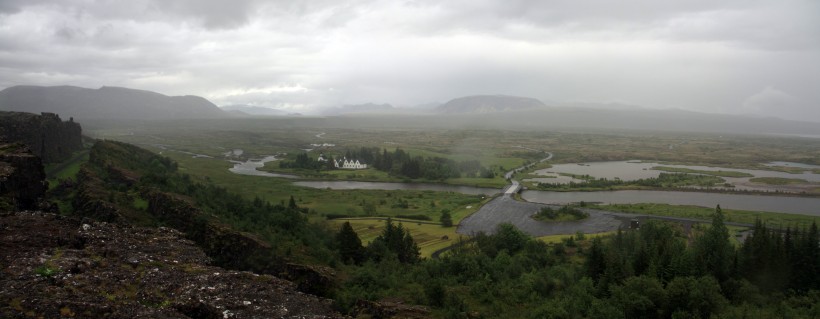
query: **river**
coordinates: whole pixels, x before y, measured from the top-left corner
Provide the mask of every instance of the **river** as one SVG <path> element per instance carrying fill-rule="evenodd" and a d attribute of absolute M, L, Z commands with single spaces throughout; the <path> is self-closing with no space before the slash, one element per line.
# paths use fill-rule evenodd
<path fill-rule="evenodd" d="M 501 192 L 501 189 L 491 188 L 483 188 L 467 186 L 450 185 L 442 184 L 412 183 L 399 183 L 377 182 L 342 181 L 296 181 L 293 185 L 323 189 L 355 189 L 378 190 L 426 190 L 448 192 L 453 192 L 471 195 L 493 195 Z"/>
<path fill-rule="evenodd" d="M 589 202 L 599 202 L 605 204 L 656 203 L 678 205 L 692 205 L 708 207 L 719 205 L 723 208 L 744 210 L 789 213 L 816 216 L 820 216 L 820 198 L 735 194 L 694 192 L 664 191 L 643 191 L 635 190 L 588 192 L 562 192 L 532 191 L 528 190 L 521 193 L 522 198 L 531 202 L 550 204 L 563 204 L 582 201 Z"/>
<path fill-rule="evenodd" d="M 286 174 L 274 173 L 258 170 L 258 168 L 262 168 L 266 162 L 274 161 L 277 159 L 276 156 L 267 156 L 261 159 L 250 159 L 244 162 L 238 161 L 231 161 L 234 165 L 229 171 L 236 174 L 245 175 L 257 176 L 272 177 L 289 178 L 293 179 L 298 178 L 298 176 Z"/>
<path fill-rule="evenodd" d="M 816 174 L 811 171 L 817 166 L 799 163 L 775 162 L 763 164 L 769 166 L 777 166 L 806 169 L 801 173 L 790 173 L 767 170 L 740 169 L 704 166 L 682 165 L 670 165 L 651 162 L 629 161 L 610 161 L 606 162 L 576 163 L 570 164 L 557 164 L 550 168 L 535 171 L 534 174 L 544 177 L 524 179 L 523 182 L 529 182 L 565 184 L 571 182 L 580 183 L 584 181 L 560 174 L 587 175 L 596 178 L 619 179 L 626 181 L 658 177 L 662 171 L 651 169 L 657 166 L 697 170 L 702 171 L 730 171 L 744 173 L 754 176 L 752 177 L 721 177 L 733 187 L 725 187 L 719 183 L 712 188 L 771 192 L 775 191 L 795 193 L 809 192 L 815 188 L 820 181 L 820 174 Z M 780 185 L 771 185 L 750 181 L 753 177 L 770 177 L 794 179 L 803 179 L 806 183 Z"/>
<path fill-rule="evenodd" d="M 523 199 L 536 203 L 558 204 L 583 201 L 588 202 L 615 203 L 619 204 L 636 203 L 656 203 L 678 205 L 694 205 L 706 207 L 714 207 L 719 204 L 722 208 L 799 214 L 816 216 L 820 216 L 820 198 L 793 197 L 695 192 L 663 191 L 636 191 L 576 192 L 556 192 L 528 190 L 521 193 Z M 439 184 L 371 182 L 348 181 L 295 181 L 294 185 L 323 189 L 338 189 L 425 190 L 455 192 L 472 195 L 490 195 L 501 193 L 501 189 Z M 235 165 L 229 170 L 237 174 L 294 179 L 298 176 L 261 171 L 257 169 L 263 167 L 265 162 L 276 160 L 276 156 L 268 156 L 258 160 L 249 160 L 244 162 L 232 161 Z"/>

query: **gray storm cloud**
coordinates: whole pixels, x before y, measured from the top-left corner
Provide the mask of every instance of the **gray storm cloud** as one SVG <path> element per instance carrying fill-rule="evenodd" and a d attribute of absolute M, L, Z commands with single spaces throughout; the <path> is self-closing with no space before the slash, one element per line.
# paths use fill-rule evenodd
<path fill-rule="evenodd" d="M 816 83 L 820 83 L 820 4 L 816 1 L 697 1 L 673 2 L 641 0 L 613 1 L 385 1 L 171 1 L 149 0 L 121 1 L 66 1 L 8 0 L 0 2 L 0 88 L 22 84 L 97 87 L 104 85 L 124 86 L 173 94 L 199 94 L 219 104 L 253 104 L 307 112 L 318 107 L 371 102 L 411 105 L 438 102 L 469 94 L 506 94 L 528 96 L 548 101 L 581 102 L 621 102 L 652 108 L 678 108 L 699 111 L 757 114 L 820 121 Z"/>

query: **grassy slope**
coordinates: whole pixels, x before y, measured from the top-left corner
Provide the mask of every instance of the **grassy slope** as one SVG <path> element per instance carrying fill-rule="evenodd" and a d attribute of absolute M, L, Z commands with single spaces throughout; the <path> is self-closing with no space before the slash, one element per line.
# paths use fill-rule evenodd
<path fill-rule="evenodd" d="M 57 185 L 57 181 L 61 179 L 74 179 L 79 171 L 82 164 L 88 161 L 89 150 L 85 149 L 77 152 L 70 158 L 63 162 L 46 165 L 45 170 L 47 174 L 47 180 L 49 183 L 49 189 L 50 189 Z"/>

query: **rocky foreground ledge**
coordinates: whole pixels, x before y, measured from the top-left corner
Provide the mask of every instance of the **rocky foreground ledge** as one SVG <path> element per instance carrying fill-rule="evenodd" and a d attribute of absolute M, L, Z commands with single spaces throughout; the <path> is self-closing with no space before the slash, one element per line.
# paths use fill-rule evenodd
<path fill-rule="evenodd" d="M 0 216 L 0 318 L 26 317 L 185 318 L 336 318 L 341 316 L 332 309 L 330 300 L 299 292 L 293 283 L 271 276 L 228 270 L 208 265 L 209 259 L 194 243 L 184 238 L 182 233 L 169 228 L 140 228 L 66 217 L 38 212 L 18 212 Z"/>

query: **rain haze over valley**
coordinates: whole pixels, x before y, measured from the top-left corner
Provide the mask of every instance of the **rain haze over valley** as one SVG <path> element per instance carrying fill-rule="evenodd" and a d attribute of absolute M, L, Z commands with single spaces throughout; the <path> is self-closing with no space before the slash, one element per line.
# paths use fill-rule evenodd
<path fill-rule="evenodd" d="M 447 1 L 75 0 L 0 0 L 0 274 L 0 317 L 165 318 L 820 318 L 820 67 L 820 2 L 805 0 L 763 1 L 542 1 L 520 0 Z"/>

